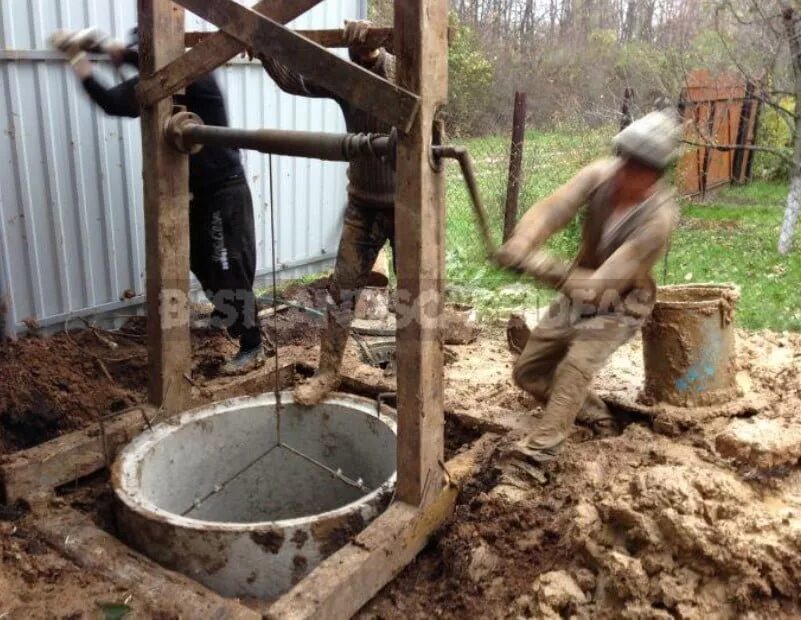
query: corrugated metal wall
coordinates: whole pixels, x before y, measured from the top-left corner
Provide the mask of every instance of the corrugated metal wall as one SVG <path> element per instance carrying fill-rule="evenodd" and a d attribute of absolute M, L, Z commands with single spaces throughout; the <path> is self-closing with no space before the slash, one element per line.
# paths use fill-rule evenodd
<path fill-rule="evenodd" d="M 63 324 L 68 317 L 95 314 L 142 302 L 141 297 L 122 304 L 119 297 L 129 288 L 139 294 L 144 290 L 144 253 L 139 122 L 110 118 L 89 102 L 63 58 L 47 49 L 46 38 L 55 28 L 81 28 L 93 24 L 121 38 L 136 21 L 136 0 L 0 0 L 0 262 L 0 306 L 6 298 L 10 331 L 21 331 L 27 318 L 34 318 L 42 326 Z M 274 157 L 272 167 L 276 206 L 277 259 L 282 278 L 295 277 L 327 268 L 335 252 L 345 200 L 344 164 Z M 291 97 L 279 92 L 258 64 L 237 60 L 217 73 L 226 94 L 232 126 L 249 128 L 272 127 L 307 130 L 344 131 L 341 113 L 334 102 Z M 261 280 L 271 271 L 269 158 L 249 151 L 243 155 L 254 199 Z M 365 15 L 365 0 L 327 0 L 291 25 L 311 29 L 339 27 L 344 20 Z M 209 29 L 193 16 L 188 16 L 188 30 Z M 119 79 L 107 65 L 99 69 L 108 81 Z"/>

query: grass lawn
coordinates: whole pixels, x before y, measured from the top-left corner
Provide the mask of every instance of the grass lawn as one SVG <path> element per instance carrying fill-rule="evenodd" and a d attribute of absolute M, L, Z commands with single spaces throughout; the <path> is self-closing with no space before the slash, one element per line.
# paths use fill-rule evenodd
<path fill-rule="evenodd" d="M 655 275 L 659 283 L 712 282 L 734 282 L 742 288 L 742 296 L 737 317 L 738 324 L 745 328 L 801 331 L 801 241 L 788 257 L 781 257 L 776 249 L 787 189 L 785 184 L 756 182 L 747 186 L 723 189 L 702 203 L 683 201 L 682 218 L 666 261 L 656 266 Z M 476 231 L 467 193 L 456 168 L 451 166 L 448 180 L 447 267 L 451 297 L 475 303 L 484 316 L 503 315 L 510 311 L 547 303 L 553 293 L 541 289 L 530 279 L 522 279 L 487 265 Z M 607 152 L 611 131 L 603 130 L 579 135 L 528 132 L 524 162 L 524 177 L 520 205 L 522 211 L 566 181 L 584 164 Z M 495 230 L 500 234 L 506 183 L 508 137 L 492 137 L 466 141 L 475 162 L 483 197 Z M 552 250 L 564 255 L 571 255 L 577 246 L 579 230 L 575 223 L 552 240 Z"/>

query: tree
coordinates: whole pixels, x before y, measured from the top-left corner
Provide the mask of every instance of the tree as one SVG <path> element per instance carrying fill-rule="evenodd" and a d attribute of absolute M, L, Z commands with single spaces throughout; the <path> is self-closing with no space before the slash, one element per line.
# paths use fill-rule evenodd
<path fill-rule="evenodd" d="M 792 137 L 790 148 L 785 148 L 781 145 L 757 145 L 750 148 L 767 152 L 789 163 L 789 176 L 790 186 L 778 246 L 779 253 L 785 256 L 790 250 L 801 207 L 801 106 L 801 26 L 801 7 L 798 0 L 721 0 L 716 7 L 716 28 L 722 40 L 726 40 L 732 29 L 739 35 L 752 33 L 748 40 L 756 43 L 756 53 L 749 57 L 747 48 L 729 49 L 730 56 L 737 68 L 750 83 L 760 81 L 768 86 L 758 95 L 764 105 L 768 106 L 786 123 Z M 788 95 L 792 96 L 792 107 L 784 105 Z M 727 22 L 723 17 L 730 17 Z"/>

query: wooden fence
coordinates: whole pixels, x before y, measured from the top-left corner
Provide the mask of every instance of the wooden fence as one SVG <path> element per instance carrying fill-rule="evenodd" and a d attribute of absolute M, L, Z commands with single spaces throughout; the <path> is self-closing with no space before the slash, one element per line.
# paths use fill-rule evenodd
<path fill-rule="evenodd" d="M 681 94 L 679 109 L 685 123 L 685 140 L 691 145 L 678 162 L 676 184 L 681 194 L 703 196 L 708 190 L 732 183 L 745 183 L 750 181 L 753 151 L 747 147 L 754 145 L 760 109 L 760 101 L 755 95 L 758 86 L 739 77 L 725 74 L 714 77 L 706 70 L 691 73 Z"/>

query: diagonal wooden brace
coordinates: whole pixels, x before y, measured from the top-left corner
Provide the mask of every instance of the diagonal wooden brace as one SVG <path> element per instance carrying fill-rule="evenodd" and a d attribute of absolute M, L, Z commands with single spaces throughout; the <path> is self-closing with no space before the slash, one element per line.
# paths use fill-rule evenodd
<path fill-rule="evenodd" d="M 214 70 L 244 50 L 244 46 L 236 39 L 223 32 L 218 32 L 199 43 L 191 50 L 150 75 L 143 74 L 137 89 L 137 95 L 140 105 L 147 107 L 180 91 L 193 82 Z M 287 23 L 298 17 L 323 0 L 263 0 L 254 5 L 253 9 L 281 23 Z"/>
<path fill-rule="evenodd" d="M 274 59 L 346 101 L 370 113 L 380 120 L 405 132 L 410 128 L 419 108 L 419 98 L 414 94 L 353 63 L 347 61 L 269 18 L 253 11 L 232 0 L 173 0 L 179 4 L 239 40 L 255 53 Z"/>

